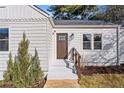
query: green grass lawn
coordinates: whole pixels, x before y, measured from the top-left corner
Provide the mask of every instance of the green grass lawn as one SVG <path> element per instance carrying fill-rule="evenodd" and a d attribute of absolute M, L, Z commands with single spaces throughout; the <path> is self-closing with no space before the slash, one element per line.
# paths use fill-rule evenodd
<path fill-rule="evenodd" d="M 80 87 L 83 88 L 123 88 L 124 86 L 124 74 L 95 74 L 91 76 L 85 76 L 87 75 L 83 76 L 83 74 L 80 81 L 79 80 L 80 84 Z"/>

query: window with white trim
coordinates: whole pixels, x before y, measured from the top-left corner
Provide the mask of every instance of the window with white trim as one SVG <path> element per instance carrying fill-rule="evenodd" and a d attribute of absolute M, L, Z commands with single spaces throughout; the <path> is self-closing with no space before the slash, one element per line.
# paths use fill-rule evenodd
<path fill-rule="evenodd" d="M 0 51 L 8 51 L 9 49 L 9 29 L 7 28 L 0 28 Z"/>
<path fill-rule="evenodd" d="M 102 34 L 94 34 L 94 49 L 98 50 L 96 49 L 102 49 Z"/>
<path fill-rule="evenodd" d="M 91 34 L 83 34 L 83 49 L 91 49 Z"/>

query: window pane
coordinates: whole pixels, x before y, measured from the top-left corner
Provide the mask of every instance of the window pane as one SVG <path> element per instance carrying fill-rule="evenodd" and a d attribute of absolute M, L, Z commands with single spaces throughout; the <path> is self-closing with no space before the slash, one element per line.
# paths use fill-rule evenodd
<path fill-rule="evenodd" d="M 94 34 L 94 49 L 102 49 L 102 34 Z"/>
<path fill-rule="evenodd" d="M 8 51 L 8 40 L 2 40 L 4 41 L 0 41 L 0 51 Z"/>
<path fill-rule="evenodd" d="M 101 42 L 94 42 L 94 49 L 102 49 L 102 45 Z"/>
<path fill-rule="evenodd" d="M 83 49 L 91 49 L 91 34 L 83 34 Z"/>
<path fill-rule="evenodd" d="M 100 34 L 94 34 L 94 41 L 101 41 L 101 39 L 102 35 Z"/>
<path fill-rule="evenodd" d="M 83 41 L 91 41 L 91 34 L 83 34 Z"/>
<path fill-rule="evenodd" d="M 8 28 L 0 28 L 0 39 L 8 39 Z"/>
<path fill-rule="evenodd" d="M 83 49 L 91 49 L 91 42 L 83 42 Z"/>
<path fill-rule="evenodd" d="M 8 36 L 9 38 L 8 28 L 0 28 L 0 51 L 8 51 Z"/>
<path fill-rule="evenodd" d="M 66 36 L 64 35 L 59 35 L 59 40 L 66 40 Z"/>

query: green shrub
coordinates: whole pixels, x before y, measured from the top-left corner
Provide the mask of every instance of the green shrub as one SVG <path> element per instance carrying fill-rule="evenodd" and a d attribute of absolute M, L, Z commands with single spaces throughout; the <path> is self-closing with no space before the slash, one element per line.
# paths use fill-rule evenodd
<path fill-rule="evenodd" d="M 4 76 L 3 76 L 5 81 L 8 81 L 6 82 L 11 81 L 13 80 L 13 76 L 14 72 L 13 71 L 14 67 L 12 58 L 12 54 L 10 52 L 9 57 L 9 59 L 7 63 L 7 71 L 5 71 Z"/>
<path fill-rule="evenodd" d="M 31 54 L 30 56 L 28 52 L 29 44 L 29 40 L 27 39 L 26 38 L 25 32 L 23 35 L 23 40 L 21 40 L 21 42 L 19 44 L 18 52 L 17 57 L 16 55 L 14 61 L 12 60 L 12 56 L 10 52 L 8 63 L 7 70 L 6 72 L 5 70 L 4 77 L 4 82 L 12 82 L 12 84 L 16 87 L 25 87 L 36 83 L 42 80 L 43 80 L 43 72 L 40 66 L 40 61 L 39 59 L 37 50 L 35 48 L 35 54 L 32 58 Z"/>

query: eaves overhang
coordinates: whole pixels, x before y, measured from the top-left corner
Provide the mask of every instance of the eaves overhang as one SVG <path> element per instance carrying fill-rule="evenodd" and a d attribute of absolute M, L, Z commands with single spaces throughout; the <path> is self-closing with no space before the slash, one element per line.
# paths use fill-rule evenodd
<path fill-rule="evenodd" d="M 74 28 L 72 29 L 77 28 L 116 28 L 120 25 L 54 25 L 54 28 Z"/>

